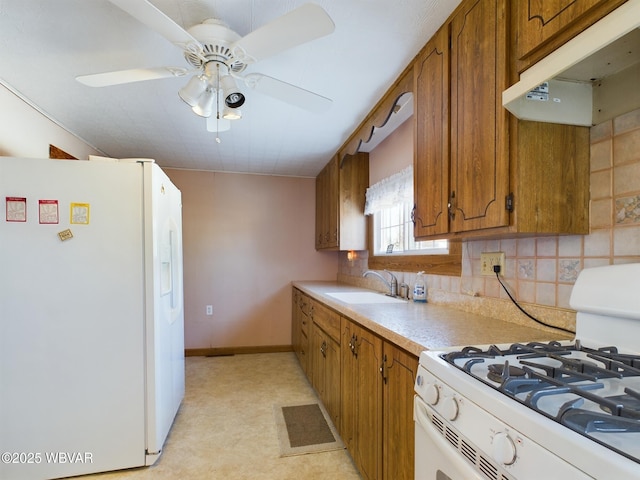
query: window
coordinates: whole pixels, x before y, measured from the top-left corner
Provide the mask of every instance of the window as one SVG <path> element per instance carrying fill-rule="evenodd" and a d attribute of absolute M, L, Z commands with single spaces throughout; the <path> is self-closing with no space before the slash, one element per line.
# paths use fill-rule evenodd
<path fill-rule="evenodd" d="M 413 223 L 411 217 L 411 211 L 413 207 L 413 167 L 408 167 L 402 171 L 378 182 L 367 189 L 366 198 L 365 214 L 373 216 L 372 255 L 409 255 L 432 254 L 448 254 L 448 240 L 415 241 L 413 233 Z"/>
<path fill-rule="evenodd" d="M 448 254 L 448 240 L 415 241 L 413 230 L 413 222 L 411 218 L 412 203 L 403 202 L 396 205 L 384 208 L 373 214 L 373 247 L 374 255 L 441 254 Z"/>
<path fill-rule="evenodd" d="M 460 241 L 439 240 L 432 242 L 414 242 L 413 237 L 413 225 L 410 215 L 413 204 L 413 175 L 412 166 L 386 179 L 367 189 L 367 199 L 365 212 L 369 217 L 369 245 L 368 268 L 376 270 L 386 269 L 395 271 L 416 272 L 422 270 L 429 274 L 460 276 L 462 267 L 462 250 Z M 390 243 L 394 244 L 394 252 L 387 255 L 387 247 Z M 402 247 L 405 251 L 400 251 L 400 238 L 402 238 Z M 376 251 L 376 234 L 379 239 Z M 398 241 L 398 247 L 395 246 L 396 237 Z M 405 238 L 408 243 L 405 248 Z M 388 211 L 388 215 L 381 212 Z M 388 233 L 382 234 L 385 229 Z M 391 212 L 396 212 L 394 216 Z M 401 230 L 400 225 L 404 226 Z"/>

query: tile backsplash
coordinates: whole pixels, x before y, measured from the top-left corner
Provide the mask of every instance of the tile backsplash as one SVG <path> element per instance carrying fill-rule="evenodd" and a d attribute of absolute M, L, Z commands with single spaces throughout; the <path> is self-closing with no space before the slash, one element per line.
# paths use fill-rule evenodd
<path fill-rule="evenodd" d="M 618 263 L 640 262 L 640 108 L 591 128 L 590 220 L 591 234 L 572 236 L 553 236 L 492 240 L 470 240 L 463 243 L 461 277 L 427 275 L 429 301 L 447 303 L 463 309 L 491 315 L 518 314 L 512 307 L 506 294 L 494 276 L 480 276 L 480 256 L 482 252 L 503 251 L 506 255 L 506 267 L 503 279 L 513 296 L 541 318 L 546 318 L 549 323 L 572 328 L 576 318 L 568 305 L 571 291 L 580 269 Z M 360 278 L 367 267 L 367 252 L 357 252 L 357 260 L 349 262 L 344 251 L 340 256 L 338 280 L 380 290 L 385 287 L 378 280 Z M 415 279 L 415 273 L 397 272 L 398 280 L 412 286 Z"/>

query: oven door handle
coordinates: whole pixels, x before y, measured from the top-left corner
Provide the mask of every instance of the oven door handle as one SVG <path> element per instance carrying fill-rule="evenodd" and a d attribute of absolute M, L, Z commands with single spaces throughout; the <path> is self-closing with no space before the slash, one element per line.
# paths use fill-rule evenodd
<path fill-rule="evenodd" d="M 416 394 L 414 411 L 415 415 L 415 420 L 420 427 L 425 431 L 441 453 L 445 455 L 454 468 L 462 474 L 462 478 L 470 480 L 487 480 L 470 465 L 454 447 L 445 440 L 432 424 L 427 413 L 427 404 Z M 417 456 L 420 452 L 415 452 Z"/>

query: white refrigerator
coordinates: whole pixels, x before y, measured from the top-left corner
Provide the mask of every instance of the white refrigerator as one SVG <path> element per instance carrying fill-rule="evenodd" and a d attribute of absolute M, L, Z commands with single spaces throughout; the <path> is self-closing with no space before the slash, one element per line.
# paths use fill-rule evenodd
<path fill-rule="evenodd" d="M 154 464 L 161 451 L 184 395 L 184 334 L 181 231 L 181 193 L 154 161 L 144 159 L 75 161 L 0 157 L 0 198 L 3 208 L 0 224 L 0 456 L 0 479 L 50 479 Z"/>

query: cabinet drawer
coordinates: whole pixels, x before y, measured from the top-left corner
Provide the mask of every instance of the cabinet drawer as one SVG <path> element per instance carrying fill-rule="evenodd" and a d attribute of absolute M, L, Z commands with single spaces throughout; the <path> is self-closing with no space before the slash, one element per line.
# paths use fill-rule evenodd
<path fill-rule="evenodd" d="M 311 314 L 314 323 L 316 324 L 338 343 L 340 342 L 340 315 L 336 312 L 328 308 L 317 302 L 314 302 L 312 307 Z"/>

